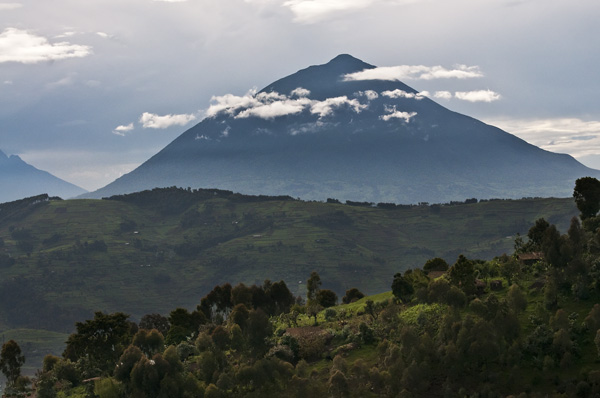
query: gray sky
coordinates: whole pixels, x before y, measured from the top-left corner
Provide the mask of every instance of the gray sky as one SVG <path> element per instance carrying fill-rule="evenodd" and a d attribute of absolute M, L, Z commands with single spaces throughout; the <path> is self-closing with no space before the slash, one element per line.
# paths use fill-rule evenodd
<path fill-rule="evenodd" d="M 498 126 L 546 150 L 571 154 L 590 167 L 600 168 L 600 2 L 594 0 L 141 0 L 0 0 L 0 149 L 8 154 L 17 154 L 30 163 L 91 191 L 101 187 L 145 161 L 199 120 L 228 93 L 239 96 L 310 65 L 326 63 L 340 53 L 346 53 L 383 68 L 378 71 L 388 78 L 398 78 L 446 107 Z"/>

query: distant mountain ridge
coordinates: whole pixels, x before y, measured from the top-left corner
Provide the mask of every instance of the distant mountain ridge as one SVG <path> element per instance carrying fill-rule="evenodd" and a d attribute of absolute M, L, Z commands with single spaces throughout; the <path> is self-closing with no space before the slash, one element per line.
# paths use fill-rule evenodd
<path fill-rule="evenodd" d="M 309 67 L 276 81 L 254 95 L 216 97 L 204 120 L 185 132 L 145 163 L 103 188 L 83 196 L 97 198 L 158 187 L 172 186 L 225 189 L 246 194 L 287 195 L 304 199 L 324 200 L 329 197 L 346 200 L 405 203 L 429 202 L 440 203 L 471 198 L 565 197 L 571 195 L 575 179 L 584 176 L 600 177 L 600 171 L 587 168 L 570 156 L 545 151 L 499 129 L 467 116 L 450 111 L 400 81 L 369 80 L 357 81 L 345 79 L 346 75 L 375 67 L 349 55 L 340 55 L 326 64 Z"/>
<path fill-rule="evenodd" d="M 45 193 L 51 196 L 58 196 L 62 198 L 71 198 L 87 192 L 87 191 L 73 184 L 67 182 L 45 171 L 40 170 L 22 160 L 19 156 L 15 155 L 7 156 L 4 152 L 0 151 L 0 191 L 0 203 L 8 202 Z"/>

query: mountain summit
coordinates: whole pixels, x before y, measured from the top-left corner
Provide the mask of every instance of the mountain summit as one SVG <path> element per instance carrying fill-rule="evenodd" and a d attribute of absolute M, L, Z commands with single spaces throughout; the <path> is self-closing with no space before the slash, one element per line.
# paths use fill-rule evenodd
<path fill-rule="evenodd" d="M 22 160 L 19 156 L 15 155 L 8 156 L 0 150 L 0 203 L 11 201 L 44 193 L 54 196 L 59 196 L 63 198 L 68 198 L 80 195 L 86 192 L 84 189 L 67 182 L 45 171 L 40 170 Z"/>
<path fill-rule="evenodd" d="M 570 196 L 575 178 L 588 175 L 600 176 L 600 172 L 587 168 L 569 156 L 545 151 L 499 129 L 464 115 L 452 112 L 399 81 L 382 80 L 359 73 L 375 67 L 349 55 L 339 55 L 326 64 L 309 67 L 276 81 L 259 91 L 242 96 L 227 95 L 213 98 L 205 119 L 185 132 L 157 154 L 133 171 L 88 196 L 99 197 L 167 186 L 226 189 L 248 194 L 289 195 L 306 199 L 324 200 L 329 197 L 344 200 L 405 203 L 428 202 L 445 202 L 470 198 L 514 198 L 538 196 Z"/>

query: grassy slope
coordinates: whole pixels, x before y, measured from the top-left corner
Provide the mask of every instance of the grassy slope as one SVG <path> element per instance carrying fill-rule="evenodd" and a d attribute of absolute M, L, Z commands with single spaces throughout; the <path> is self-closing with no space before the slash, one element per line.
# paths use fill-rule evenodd
<path fill-rule="evenodd" d="M 215 285 L 226 282 L 262 283 L 263 279 L 284 280 L 295 294 L 305 295 L 304 282 L 312 270 L 318 270 L 324 287 L 336 290 L 340 296 L 350 287 L 357 287 L 368 295 L 388 290 L 394 273 L 422 265 L 429 258 L 440 256 L 452 263 L 460 252 L 471 258 L 488 258 L 511 251 L 516 232 L 525 233 L 536 218 L 544 217 L 564 231 L 577 211 L 571 199 L 544 199 L 513 201 L 498 201 L 434 208 L 426 206 L 390 210 L 313 202 L 289 201 L 237 202 L 219 197 L 197 203 L 190 208 L 196 213 L 164 215 L 153 210 L 122 202 L 102 200 L 53 201 L 39 206 L 19 217 L 0 221 L 0 236 L 4 241 L 4 250 L 17 260 L 16 264 L 0 271 L 0 289 L 14 288 L 11 302 L 0 308 L 0 334 L 17 328 L 44 329 L 66 332 L 72 329 L 74 321 L 90 318 L 94 311 L 121 311 L 131 314 L 133 321 L 150 312 L 167 312 L 179 306 L 191 308 Z M 23 228 L 32 232 L 34 247 L 30 256 L 20 250 L 9 230 Z M 107 252 L 77 250 L 76 242 L 91 243 L 99 239 L 106 243 Z M 201 244 L 202 248 L 191 255 L 177 255 L 178 245 L 185 243 Z M 135 221 L 136 228 L 123 232 L 120 224 L 126 221 Z M 334 222 L 340 211 L 345 214 L 341 224 Z M 320 221 L 334 219 L 326 226 Z M 182 227 L 182 220 L 189 221 L 186 227 Z"/>

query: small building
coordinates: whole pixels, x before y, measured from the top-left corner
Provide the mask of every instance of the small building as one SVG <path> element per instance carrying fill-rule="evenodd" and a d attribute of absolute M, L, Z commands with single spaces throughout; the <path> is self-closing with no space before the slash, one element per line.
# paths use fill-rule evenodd
<path fill-rule="evenodd" d="M 490 281 L 490 289 L 496 291 L 500 290 L 503 288 L 503 284 L 502 280 L 494 280 Z"/>
<path fill-rule="evenodd" d="M 529 253 L 523 253 L 518 255 L 518 259 L 519 261 L 522 265 L 531 266 L 538 262 L 543 260 L 543 253 L 539 252 L 531 252 Z"/>

